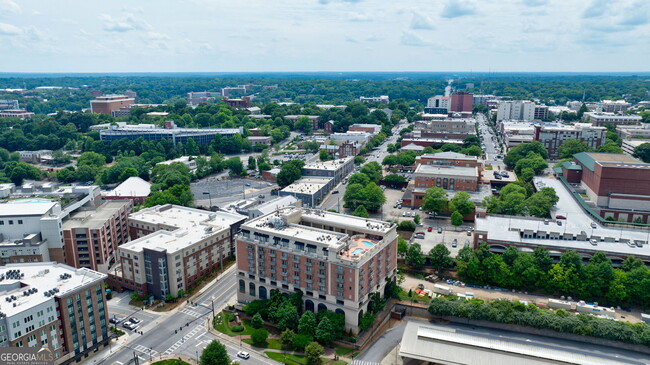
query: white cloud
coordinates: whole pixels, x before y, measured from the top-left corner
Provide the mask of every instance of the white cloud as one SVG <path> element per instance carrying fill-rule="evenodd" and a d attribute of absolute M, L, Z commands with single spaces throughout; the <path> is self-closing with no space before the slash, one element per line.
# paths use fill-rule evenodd
<path fill-rule="evenodd" d="M 21 10 L 20 6 L 13 1 L 11 0 L 0 0 L 0 16 L 4 13 L 20 14 Z"/>
<path fill-rule="evenodd" d="M 151 28 L 151 27 L 145 20 L 137 19 L 135 15 L 131 13 L 127 13 L 123 19 L 114 18 L 107 14 L 103 14 L 99 17 L 103 22 L 102 26 L 105 31 L 114 32 L 126 32 L 136 30 L 147 30 Z"/>
<path fill-rule="evenodd" d="M 419 12 L 414 12 L 410 27 L 412 29 L 417 30 L 419 29 L 424 30 L 428 30 L 435 29 L 435 27 L 434 23 L 431 18 L 424 14 L 418 13 Z"/>
<path fill-rule="evenodd" d="M 368 15 L 360 13 L 352 13 L 348 16 L 348 20 L 352 21 L 353 22 L 367 22 L 372 20 Z"/>
<path fill-rule="evenodd" d="M 442 18 L 455 18 L 475 14 L 476 12 L 474 4 L 468 1 L 464 0 L 448 0 L 441 14 Z"/>
<path fill-rule="evenodd" d="M 583 18 L 590 18 L 599 17 L 605 14 L 609 7 L 611 0 L 593 0 L 589 7 L 585 9 L 582 15 Z"/>
<path fill-rule="evenodd" d="M 168 35 L 156 32 L 150 32 L 152 31 L 148 32 L 147 33 L 147 37 L 151 40 L 169 40 L 170 38 Z"/>
<path fill-rule="evenodd" d="M 13 36 L 22 34 L 23 32 L 21 29 L 13 25 L 4 23 L 0 23 L 0 35 L 9 36 Z"/>
<path fill-rule="evenodd" d="M 401 36 L 400 41 L 402 45 L 418 47 L 422 47 L 429 46 L 431 42 L 429 42 L 418 35 L 412 32 L 408 31 L 404 31 Z"/>
<path fill-rule="evenodd" d="M 545 5 L 548 3 L 548 0 L 523 0 L 524 5 L 531 7 L 537 7 Z"/>

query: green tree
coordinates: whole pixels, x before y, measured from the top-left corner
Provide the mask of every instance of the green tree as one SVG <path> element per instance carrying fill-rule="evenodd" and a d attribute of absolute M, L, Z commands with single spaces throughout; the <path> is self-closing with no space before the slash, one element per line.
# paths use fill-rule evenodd
<path fill-rule="evenodd" d="M 336 331 L 334 325 L 328 317 L 325 317 L 319 322 L 315 332 L 315 338 L 321 343 L 325 344 L 325 345 L 329 344 L 336 339 Z"/>
<path fill-rule="evenodd" d="M 300 160 L 293 160 L 283 164 L 280 171 L 277 175 L 276 179 L 279 186 L 283 188 L 291 184 L 302 176 L 302 167 L 304 166 L 304 162 Z"/>
<path fill-rule="evenodd" d="M 252 171 L 256 170 L 256 160 L 252 155 L 248 157 L 248 161 L 247 166 L 248 170 Z"/>
<path fill-rule="evenodd" d="M 306 116 L 301 116 L 296 119 L 296 121 L 294 124 L 294 129 L 299 130 L 303 132 L 308 135 L 312 133 L 313 129 L 313 127 L 312 123 L 308 117 Z"/>
<path fill-rule="evenodd" d="M 77 160 L 77 165 L 78 167 L 86 165 L 96 167 L 103 167 L 106 163 L 106 159 L 104 155 L 94 152 L 83 152 Z"/>
<path fill-rule="evenodd" d="M 452 225 L 457 226 L 459 226 L 463 224 L 463 218 L 462 214 L 457 211 L 454 211 L 451 216 L 451 221 Z"/>
<path fill-rule="evenodd" d="M 186 151 L 188 156 L 198 156 L 200 153 L 199 147 L 197 143 L 195 142 L 193 138 L 188 138 L 187 142 L 185 146 Z"/>
<path fill-rule="evenodd" d="M 293 344 L 294 339 L 296 335 L 294 331 L 289 329 L 285 329 L 280 335 L 280 342 L 286 347 L 287 347 Z"/>
<path fill-rule="evenodd" d="M 371 182 L 378 183 L 382 176 L 382 169 L 381 165 L 376 162 L 370 162 L 365 165 L 360 169 L 360 173 L 362 173 L 368 176 Z"/>
<path fill-rule="evenodd" d="M 643 261 L 633 256 L 627 256 L 625 260 L 622 262 L 621 267 L 622 270 L 628 272 L 637 269 L 641 267 L 645 267 Z"/>
<path fill-rule="evenodd" d="M 579 272 L 582 265 L 582 257 L 574 250 L 570 250 L 563 252 L 560 258 L 559 265 L 566 269 L 574 268 L 575 272 Z"/>
<path fill-rule="evenodd" d="M 643 143 L 638 146 L 634 149 L 633 156 L 642 160 L 643 162 L 650 163 L 650 143 Z"/>
<path fill-rule="evenodd" d="M 229 174 L 232 176 L 240 176 L 243 172 L 244 171 L 243 164 L 240 158 L 238 157 L 233 157 L 231 158 L 230 158 L 224 162 L 225 167 L 229 169 Z"/>
<path fill-rule="evenodd" d="M 265 344 L 268 338 L 269 333 L 267 330 L 263 329 L 256 329 L 256 330 L 252 332 L 251 337 L 253 344 L 257 345 L 261 345 Z"/>
<path fill-rule="evenodd" d="M 411 266 L 417 269 L 421 267 L 425 264 L 426 258 L 421 249 L 420 244 L 416 243 L 412 243 L 409 247 L 406 254 L 406 262 Z"/>
<path fill-rule="evenodd" d="M 308 335 L 302 334 L 296 334 L 293 339 L 293 346 L 296 350 L 300 351 L 304 350 L 309 343 L 313 341 L 313 337 Z"/>
<path fill-rule="evenodd" d="M 470 214 L 474 212 L 475 207 L 474 203 L 470 200 L 471 196 L 466 192 L 457 192 L 454 196 L 449 203 L 449 210 L 453 212 L 454 211 L 458 211 L 462 216 Z"/>
<path fill-rule="evenodd" d="M 532 152 L 540 156 L 544 160 L 548 158 L 548 152 L 541 142 L 537 141 L 532 142 L 520 144 L 510 149 L 507 154 L 504 158 L 504 162 L 508 167 L 513 168 L 517 163 L 521 159 L 525 158 Z"/>
<path fill-rule="evenodd" d="M 398 254 L 401 256 L 405 256 L 408 250 L 408 241 L 399 236 L 398 237 L 398 242 L 397 246 Z"/>
<path fill-rule="evenodd" d="M 432 212 L 441 212 L 445 210 L 448 200 L 447 196 L 447 192 L 443 189 L 438 187 L 433 187 L 426 190 L 422 203 L 422 207 L 424 211 Z"/>
<path fill-rule="evenodd" d="M 319 159 L 322 161 L 327 161 L 329 159 L 329 155 L 327 151 L 325 150 L 321 150 L 319 153 Z"/>
<path fill-rule="evenodd" d="M 429 253 L 429 261 L 432 266 L 438 270 L 442 270 L 447 268 L 451 266 L 453 262 L 450 256 L 450 252 L 444 244 L 438 244 L 432 248 Z"/>
<path fill-rule="evenodd" d="M 316 318 L 313 312 L 307 310 L 301 315 L 298 325 L 298 333 L 313 336 L 315 335 L 316 325 Z"/>
<path fill-rule="evenodd" d="M 298 322 L 299 318 L 297 308 L 289 302 L 285 302 L 284 304 L 277 309 L 277 315 L 276 313 L 278 319 L 277 323 L 279 330 L 292 329 L 296 329 Z"/>
<path fill-rule="evenodd" d="M 351 175 L 348 181 L 348 185 L 355 184 L 359 184 L 363 186 L 364 187 L 370 182 L 370 178 L 365 174 L 361 173 L 356 173 L 352 175 Z"/>
<path fill-rule="evenodd" d="M 402 185 L 406 183 L 406 179 L 402 176 L 395 174 L 390 174 L 386 176 L 385 176 L 383 181 L 388 185 L 394 188 Z"/>
<path fill-rule="evenodd" d="M 535 175 L 535 172 L 533 168 L 527 167 L 521 170 L 520 176 L 524 182 L 528 182 L 532 181 Z"/>
<path fill-rule="evenodd" d="M 225 346 L 218 341 L 214 339 L 203 351 L 200 358 L 200 365 L 230 365 L 231 361 L 229 356 L 227 353 Z"/>
<path fill-rule="evenodd" d="M 559 158 L 563 159 L 572 157 L 575 154 L 582 152 L 589 152 L 592 150 L 586 142 L 575 139 L 566 140 L 559 146 L 557 151 Z"/>
<path fill-rule="evenodd" d="M 365 207 L 364 205 L 359 205 L 352 214 L 354 216 L 365 218 L 368 218 L 369 216 L 368 212 Z"/>
<path fill-rule="evenodd" d="M 321 364 L 321 357 L 324 353 L 323 347 L 319 344 L 315 342 L 311 342 L 306 346 L 304 351 L 306 359 L 308 364 L 312 365 Z"/>
<path fill-rule="evenodd" d="M 251 322 L 251 326 L 256 329 L 259 329 L 263 327 L 264 323 L 264 321 L 260 313 L 257 313 L 252 317 Z"/>

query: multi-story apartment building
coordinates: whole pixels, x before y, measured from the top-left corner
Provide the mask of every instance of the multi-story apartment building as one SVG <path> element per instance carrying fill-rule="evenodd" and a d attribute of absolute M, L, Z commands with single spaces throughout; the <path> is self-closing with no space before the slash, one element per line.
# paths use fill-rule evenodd
<path fill-rule="evenodd" d="M 239 303 L 244 304 L 257 299 L 268 299 L 273 288 L 288 293 L 300 290 L 304 293 L 304 309 L 315 312 L 330 310 L 344 315 L 346 329 L 357 332 L 362 315 L 368 310 L 368 305 L 371 293 L 383 293 L 387 281 L 394 280 L 397 268 L 397 242 L 396 225 L 392 223 L 317 210 L 298 208 L 284 208 L 270 214 L 256 218 L 242 225 L 237 241 L 237 294 Z"/>
<path fill-rule="evenodd" d="M 535 127 L 533 123 L 529 122 L 517 122 L 503 121 L 497 124 L 502 135 L 507 148 L 513 147 L 522 143 L 528 143 L 535 140 Z"/>
<path fill-rule="evenodd" d="M 126 107 L 135 103 L 135 98 L 130 98 L 125 95 L 110 94 L 112 95 L 109 95 L 100 96 L 95 99 L 90 101 L 90 107 L 92 113 L 99 113 L 109 115 L 114 111 L 120 110 L 121 108 Z"/>
<path fill-rule="evenodd" d="M 642 117 L 638 115 L 621 115 L 612 113 L 590 112 L 586 112 L 583 116 L 583 121 L 590 123 L 596 126 L 605 126 L 606 124 L 621 125 L 633 125 L 640 124 L 642 120 Z"/>
<path fill-rule="evenodd" d="M 309 207 L 316 207 L 331 190 L 336 184 L 332 177 L 303 177 L 279 191 L 279 196 L 292 196 L 302 201 L 302 205 Z"/>
<path fill-rule="evenodd" d="M 213 212 L 168 204 L 144 209 L 130 215 L 129 224 L 132 241 L 119 247 L 118 252 L 119 260 L 117 270 L 109 274 L 109 284 L 118 291 L 126 288 L 142 294 L 148 294 L 164 300 L 168 295 L 177 296 L 180 291 L 185 291 L 192 286 L 204 275 L 217 268 L 222 268 L 223 260 L 235 254 L 234 236 L 247 217 L 238 214 L 221 211 Z"/>
<path fill-rule="evenodd" d="M 129 215 L 129 232 L 131 239 L 136 239 L 161 230 L 172 231 L 185 227 L 198 226 L 205 222 L 205 224 L 217 224 L 230 227 L 230 240 L 226 245 L 225 253 L 229 256 L 235 255 L 235 245 L 234 236 L 238 231 L 241 224 L 245 221 L 247 217 L 239 214 L 223 211 L 211 212 L 199 209 L 191 208 L 169 204 L 142 209 Z"/>
<path fill-rule="evenodd" d="M 464 92 L 458 92 L 452 94 L 450 98 L 450 103 L 449 112 L 472 112 L 473 106 L 473 94 Z"/>
<path fill-rule="evenodd" d="M 628 110 L 631 106 L 631 103 L 629 103 L 624 100 L 618 100 L 614 101 L 610 100 L 602 100 L 601 107 L 603 112 L 609 112 L 613 113 L 620 112 Z"/>
<path fill-rule="evenodd" d="M 75 361 L 79 362 L 93 352 L 108 345 L 109 341 L 108 328 L 108 316 L 104 286 L 106 275 L 85 268 L 77 269 L 61 264 L 44 262 L 33 263 L 10 264 L 0 268 L 0 347 L 44 347 L 48 349 L 55 364 Z"/>
<path fill-rule="evenodd" d="M 360 102 L 365 103 L 372 103 L 389 104 L 390 100 L 389 101 L 389 96 L 383 95 L 382 96 L 376 97 L 367 97 L 361 96 L 359 99 Z"/>
<path fill-rule="evenodd" d="M 620 137 L 624 139 L 631 138 L 650 138 L 650 123 L 644 123 L 640 125 L 620 125 L 615 128 Z"/>
<path fill-rule="evenodd" d="M 243 127 L 235 128 L 177 128 L 172 122 L 166 123 L 166 128 L 159 128 L 153 125 L 148 124 L 144 125 L 134 125 L 112 126 L 107 129 L 100 130 L 100 139 L 110 142 L 125 138 L 132 140 L 142 138 L 146 140 L 157 141 L 164 139 L 171 141 L 174 144 L 181 142 L 185 145 L 191 137 L 197 144 L 208 144 L 218 135 L 226 137 L 230 137 L 236 134 L 243 134 Z"/>
<path fill-rule="evenodd" d="M 535 140 L 541 142 L 546 148 L 549 154 L 549 158 L 554 159 L 558 158 L 558 149 L 565 141 L 573 139 L 585 142 L 591 149 L 595 149 L 605 143 L 607 129 L 604 127 L 593 126 L 588 123 L 577 123 L 573 125 L 553 124 L 546 123 L 535 125 Z"/>
<path fill-rule="evenodd" d="M 517 100 L 515 101 L 500 101 L 498 105 L 497 114 L 497 121 L 509 120 L 528 121 L 547 119 L 548 114 L 548 107 L 544 105 L 537 105 L 531 101 L 523 100 Z"/>
<path fill-rule="evenodd" d="M 335 185 L 342 181 L 346 176 L 354 170 L 354 157 L 347 157 L 338 159 L 321 162 L 317 162 L 307 165 L 302 168 L 302 175 L 306 177 L 325 177 L 332 178 Z"/>
<path fill-rule="evenodd" d="M 0 110 L 0 117 L 7 117 L 23 119 L 30 118 L 34 116 L 35 115 L 33 112 L 29 112 L 24 109 L 6 109 L 4 110 Z"/>
<path fill-rule="evenodd" d="M 427 105 L 425 109 L 425 113 L 436 114 L 445 114 L 445 115 L 449 112 L 450 106 L 450 96 L 435 95 L 437 96 L 432 97 L 427 100 Z"/>
<path fill-rule="evenodd" d="M 132 200 L 113 200 L 106 202 L 92 210 L 80 210 L 72 214 L 64 223 L 62 227 L 65 251 L 65 263 L 71 266 L 87 268 L 105 273 L 116 261 L 116 254 L 118 246 L 126 243 L 129 239 L 128 215 L 132 210 Z"/>

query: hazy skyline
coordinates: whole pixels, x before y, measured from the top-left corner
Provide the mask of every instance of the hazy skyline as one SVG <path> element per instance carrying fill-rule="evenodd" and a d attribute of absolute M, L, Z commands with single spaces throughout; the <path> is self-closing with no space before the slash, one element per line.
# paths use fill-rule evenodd
<path fill-rule="evenodd" d="M 33 0 L 0 0 L 0 41 L 2 52 L 0 72 L 249 72 L 282 71 L 485 71 L 509 72 L 530 71 L 608 72 L 647 71 L 650 57 L 650 2 L 641 0 L 606 1 L 602 0 L 481 0 L 393 1 L 363 0 L 252 0 L 244 2 L 212 0 L 163 1 L 107 2 Z"/>

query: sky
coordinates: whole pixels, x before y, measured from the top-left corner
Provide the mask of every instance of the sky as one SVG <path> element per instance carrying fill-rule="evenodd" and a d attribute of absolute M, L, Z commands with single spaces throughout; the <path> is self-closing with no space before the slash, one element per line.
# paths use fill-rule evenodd
<path fill-rule="evenodd" d="M 0 0 L 0 72 L 242 72 L 367 71 L 551 72 L 650 72 L 650 0 L 433 0 L 421 1 L 399 0 L 175 0 L 105 1 L 73 0 Z"/>

